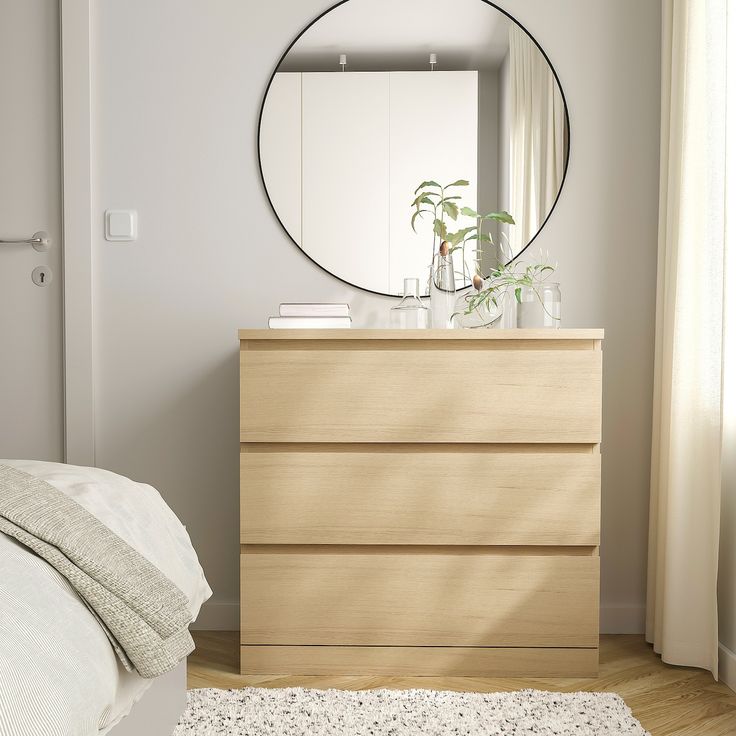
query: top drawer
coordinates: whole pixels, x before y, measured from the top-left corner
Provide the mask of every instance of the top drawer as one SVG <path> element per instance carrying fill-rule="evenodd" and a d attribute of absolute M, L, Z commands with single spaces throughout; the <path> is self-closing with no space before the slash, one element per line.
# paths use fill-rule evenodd
<path fill-rule="evenodd" d="M 505 443 L 600 443 L 601 421 L 601 351 L 597 349 L 570 349 L 569 341 L 561 341 L 558 349 L 554 339 L 534 341 L 520 349 L 518 341 L 408 340 L 241 341 L 240 442 L 426 442 Z"/>

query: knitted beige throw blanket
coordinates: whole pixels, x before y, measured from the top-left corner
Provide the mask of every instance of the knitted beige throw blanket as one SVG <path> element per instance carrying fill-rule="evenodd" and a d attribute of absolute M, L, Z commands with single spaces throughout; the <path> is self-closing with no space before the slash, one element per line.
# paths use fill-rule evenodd
<path fill-rule="evenodd" d="M 135 670 L 144 678 L 156 677 L 172 669 L 195 648 L 187 627 L 192 618 L 185 594 L 143 556 L 75 501 L 46 482 L 6 465 L 0 465 L 0 532 L 12 537 L 45 560 L 66 578 L 103 627 L 121 661 L 129 671 Z"/>

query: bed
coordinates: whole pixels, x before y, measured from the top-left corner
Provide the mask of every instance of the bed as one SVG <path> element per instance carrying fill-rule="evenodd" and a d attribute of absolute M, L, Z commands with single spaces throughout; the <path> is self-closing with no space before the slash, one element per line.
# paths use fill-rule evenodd
<path fill-rule="evenodd" d="M 163 676 L 149 680 L 124 668 L 101 625 L 72 587 L 51 565 L 9 536 L 0 532 L 0 736 L 95 736 L 108 733 L 114 736 L 162 736 L 170 734 L 185 703 L 185 662 Z M 193 619 L 211 592 L 185 529 L 154 488 L 105 470 L 36 461 L 0 460 L 0 464 L 8 465 L 44 481 L 70 497 L 151 562 L 185 594 Z"/>

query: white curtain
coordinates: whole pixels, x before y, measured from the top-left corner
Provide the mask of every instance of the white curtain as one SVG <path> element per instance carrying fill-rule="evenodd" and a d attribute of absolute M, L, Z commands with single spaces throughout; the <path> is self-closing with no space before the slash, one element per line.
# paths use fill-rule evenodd
<path fill-rule="evenodd" d="M 550 211 L 558 194 L 564 173 L 566 138 L 564 105 L 560 90 L 548 62 L 528 35 L 515 24 L 511 24 L 509 35 L 510 144 L 509 177 L 509 209 L 517 224 L 507 230 L 513 253 L 518 253 L 536 234 Z"/>
<path fill-rule="evenodd" d="M 668 663 L 706 668 L 718 677 L 718 622 L 717 587 L 721 488 L 721 456 L 724 407 L 726 333 L 734 328 L 734 315 L 724 296 L 735 284 L 726 282 L 727 254 L 733 247 L 726 215 L 729 194 L 727 168 L 736 140 L 727 120 L 727 33 L 729 12 L 736 12 L 735 0 L 663 0 L 661 165 L 649 556 L 647 608 L 647 639 Z"/>

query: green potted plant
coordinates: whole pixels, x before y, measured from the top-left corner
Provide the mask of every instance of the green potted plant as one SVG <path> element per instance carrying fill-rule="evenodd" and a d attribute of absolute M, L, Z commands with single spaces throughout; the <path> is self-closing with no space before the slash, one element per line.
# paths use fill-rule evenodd
<path fill-rule="evenodd" d="M 457 192 L 459 188 L 470 186 L 468 180 L 460 179 L 444 186 L 433 180 L 424 181 L 415 189 L 411 225 L 415 233 L 417 220 L 429 216 L 432 220 L 432 257 L 430 271 L 429 291 L 432 309 L 432 326 L 437 327 L 452 327 L 456 308 L 456 285 L 459 279 L 461 289 L 467 287 L 472 281 L 474 275 L 481 273 L 482 248 L 484 244 L 494 244 L 490 234 L 483 231 L 484 224 L 492 220 L 513 224 L 513 218 L 506 212 L 495 212 L 483 215 L 468 207 L 462 206 L 462 197 Z M 466 250 L 473 241 L 476 246 L 473 250 L 474 269 L 469 266 Z M 468 223 L 453 232 L 449 230 L 448 223 L 453 222 L 463 225 L 462 220 Z M 457 250 L 461 251 L 461 268 L 457 268 L 453 255 Z"/>
<path fill-rule="evenodd" d="M 457 193 L 458 189 L 470 185 L 468 180 L 460 179 L 444 186 L 433 180 L 422 181 L 413 194 L 411 225 L 416 234 L 416 221 L 428 216 L 432 218 L 432 263 L 430 273 L 430 290 L 433 311 L 438 307 L 443 314 L 439 321 L 444 326 L 477 327 L 492 327 L 500 320 L 508 293 L 512 292 L 520 310 L 532 300 L 536 309 L 541 306 L 542 324 L 555 326 L 559 325 L 559 298 L 556 309 L 549 309 L 548 288 L 544 285 L 556 268 L 540 255 L 539 262 L 527 264 L 513 261 L 513 255 L 506 239 L 500 238 L 495 265 L 490 268 L 487 275 L 483 274 L 484 248 L 496 246 L 490 233 L 484 230 L 484 226 L 493 221 L 511 225 L 515 224 L 512 215 L 505 211 L 482 214 L 462 204 L 462 196 Z M 460 277 L 462 288 L 472 286 L 454 301 L 456 276 Z M 458 249 L 461 253 L 462 266 L 459 271 L 454 267 L 452 257 Z M 461 224 L 460 217 L 468 223 L 453 232 L 448 229 L 448 221 Z M 469 268 L 466 250 L 472 243 L 474 268 Z M 448 312 L 450 298 L 456 305 Z M 438 327 L 437 321 L 433 316 L 433 325 Z"/>
<path fill-rule="evenodd" d="M 512 293 L 517 305 L 517 326 L 559 326 L 559 291 L 557 283 L 547 281 L 556 269 L 541 252 L 537 261 L 530 263 L 511 261 L 512 255 L 507 245 L 502 248 L 498 265 L 492 268 L 486 278 L 475 275 L 472 288 L 460 295 L 454 319 L 456 326 L 473 328 L 494 326 L 501 318 L 506 303 Z M 527 319 L 531 324 L 525 324 L 523 316 L 531 311 Z"/>
<path fill-rule="evenodd" d="M 412 230 L 416 233 L 416 220 L 430 215 L 433 223 L 432 262 L 436 261 L 441 245 L 446 242 L 449 256 L 458 250 L 462 250 L 462 268 L 460 273 L 463 285 L 470 284 L 476 272 L 471 273 L 467 266 L 466 247 L 475 240 L 475 256 L 476 268 L 480 268 L 480 264 L 483 244 L 494 245 L 491 234 L 483 231 L 484 224 L 493 221 L 514 225 L 513 217 L 507 212 L 493 212 L 483 215 L 468 207 L 461 205 L 462 196 L 455 192 L 456 188 L 469 186 L 469 180 L 460 179 L 444 186 L 432 180 L 423 181 L 414 192 L 415 197 L 412 203 L 413 210 L 411 221 Z M 453 232 L 449 232 L 446 217 L 456 223 L 459 217 L 472 218 L 472 223 Z"/>

